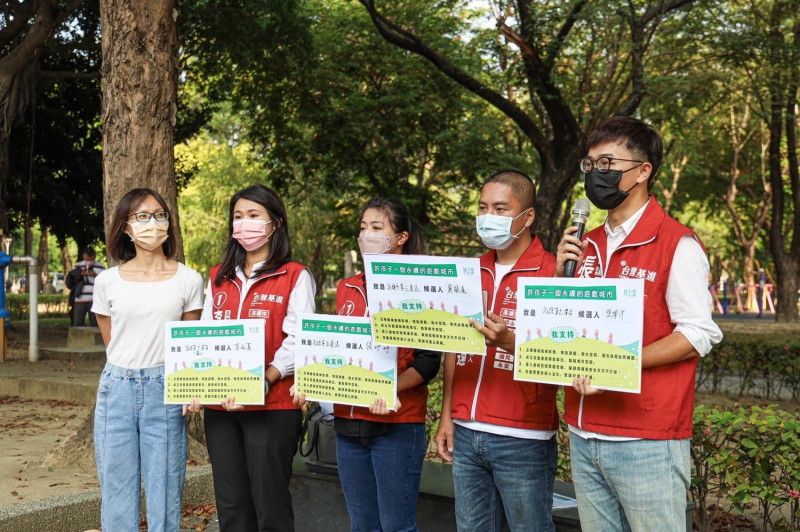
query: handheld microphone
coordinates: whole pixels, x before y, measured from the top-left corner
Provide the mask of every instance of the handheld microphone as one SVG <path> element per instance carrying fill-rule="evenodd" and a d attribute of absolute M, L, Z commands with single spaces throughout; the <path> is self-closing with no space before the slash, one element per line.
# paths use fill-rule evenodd
<path fill-rule="evenodd" d="M 579 229 L 573 234 L 581 241 L 590 212 L 590 202 L 585 198 L 578 198 L 575 203 L 572 211 L 573 219 L 572 227 L 576 227 Z M 567 260 L 564 267 L 564 276 L 569 277 L 574 277 L 577 261 L 573 260 Z"/>

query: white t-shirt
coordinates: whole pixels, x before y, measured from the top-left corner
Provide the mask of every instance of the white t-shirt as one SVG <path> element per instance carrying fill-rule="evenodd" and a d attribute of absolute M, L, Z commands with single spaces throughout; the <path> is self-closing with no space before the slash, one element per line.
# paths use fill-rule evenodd
<path fill-rule="evenodd" d="M 135 369 L 155 367 L 164 364 L 164 324 L 168 321 L 178 321 L 184 313 L 202 309 L 203 281 L 201 274 L 179 262 L 176 274 L 168 280 L 153 282 L 142 282 L 126 281 L 120 277 L 118 267 L 110 268 L 96 277 L 94 285 L 94 298 L 92 310 L 95 314 L 111 317 L 111 338 L 106 350 L 108 362 L 120 367 Z"/>

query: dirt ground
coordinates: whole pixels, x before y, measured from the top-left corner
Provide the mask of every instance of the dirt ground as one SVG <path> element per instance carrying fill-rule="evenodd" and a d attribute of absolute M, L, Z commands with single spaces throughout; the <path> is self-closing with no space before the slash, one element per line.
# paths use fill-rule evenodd
<path fill-rule="evenodd" d="M 0 446 L 4 451 L 0 459 L 0 506 L 9 506 L 62 494 L 73 493 L 99 486 L 92 453 L 82 456 L 63 456 L 58 450 L 79 432 L 82 423 L 92 411 L 92 405 L 82 405 L 60 401 L 30 401 L 16 397 L 0 396 Z"/>
<path fill-rule="evenodd" d="M 0 501 L 0 506 L 10 506 L 59 495 L 74 493 L 99 486 L 92 445 L 90 419 L 93 413 L 93 405 L 50 400 L 33 400 L 9 396 L 0 391 Z M 28 359 L 28 328 L 16 327 L 9 332 L 7 359 Z M 57 346 L 66 344 L 67 325 L 41 323 L 40 330 L 40 346 Z M 205 449 L 196 441 L 191 441 L 189 467 L 208 463 Z"/>

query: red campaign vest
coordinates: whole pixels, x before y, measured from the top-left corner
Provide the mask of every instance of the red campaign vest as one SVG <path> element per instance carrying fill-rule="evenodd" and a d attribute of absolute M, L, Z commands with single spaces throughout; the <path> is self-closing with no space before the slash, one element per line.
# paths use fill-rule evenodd
<path fill-rule="evenodd" d="M 490 346 L 485 356 L 465 354 L 458 354 L 452 384 L 452 418 L 481 422 L 529 430 L 558 430 L 558 414 L 556 404 L 557 386 L 552 385 L 517 381 L 513 379 L 514 355 Z M 496 315 L 503 317 L 510 329 L 514 330 L 516 318 L 516 293 L 517 279 L 523 277 L 553 277 L 555 273 L 555 257 L 544 250 L 539 239 L 535 237 L 533 241 L 502 280 L 495 301 L 489 300 L 488 305 Z M 483 289 L 491 299 L 494 287 L 496 252 L 492 250 L 480 257 L 482 284 Z"/>
<path fill-rule="evenodd" d="M 334 413 L 335 417 L 357 419 L 386 423 L 424 423 L 426 417 L 428 389 L 426 385 L 420 384 L 399 392 L 398 396 L 401 406 L 399 410 L 385 415 L 375 415 L 369 412 L 368 408 L 349 405 L 334 404 Z M 362 273 L 341 281 L 338 285 L 336 294 L 337 314 L 349 316 L 368 316 L 365 275 Z M 413 349 L 409 348 L 398 348 L 398 361 L 397 376 L 403 373 L 414 360 Z"/>
<path fill-rule="evenodd" d="M 210 273 L 212 293 L 208 297 L 213 297 L 212 310 L 213 320 L 229 319 L 245 319 L 258 318 L 265 319 L 265 344 L 264 371 L 273 360 L 276 352 L 287 335 L 281 330 L 287 313 L 289 298 L 300 273 L 307 268 L 297 262 L 288 262 L 274 272 L 263 274 L 252 284 L 246 294 L 242 294 L 243 287 L 240 278 L 226 279 L 219 287 L 213 282 L 221 265 L 212 267 Z M 246 405 L 244 410 L 276 410 L 299 409 L 293 403 L 289 391 L 294 382 L 294 376 L 290 375 L 281 379 L 269 388 L 264 405 Z M 207 406 L 207 408 L 222 409 L 217 406 Z M 241 314 L 239 310 L 241 300 Z"/>
<path fill-rule="evenodd" d="M 585 430 L 610 435 L 658 440 L 690 438 L 692 434 L 695 382 L 696 356 L 682 361 L 642 370 L 641 394 L 607 391 L 597 396 L 581 396 L 571 387 L 565 386 L 565 421 L 569 424 Z M 605 264 L 607 241 L 604 225 L 596 228 L 584 237 L 589 243 L 576 277 L 635 278 L 643 275 L 645 291 L 643 345 L 646 346 L 672 333 L 674 328 L 666 302 L 666 291 L 673 257 L 679 239 L 688 235 L 698 238 L 692 231 L 667 215 L 651 194 L 648 206 L 631 233 L 612 255 L 609 264 Z"/>

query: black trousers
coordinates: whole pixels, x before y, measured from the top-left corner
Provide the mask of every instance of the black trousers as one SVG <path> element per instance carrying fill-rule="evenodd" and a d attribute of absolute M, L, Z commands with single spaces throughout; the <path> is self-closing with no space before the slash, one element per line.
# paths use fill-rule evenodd
<path fill-rule="evenodd" d="M 275 410 L 234 412 L 206 409 L 204 415 L 207 446 L 211 463 L 218 515 L 221 532 L 282 531 L 294 531 L 293 509 L 289 484 L 292 472 L 292 464 L 301 430 L 302 414 L 300 410 Z"/>
<path fill-rule="evenodd" d="M 84 326 L 85 317 L 88 315 L 89 319 L 89 326 L 93 327 L 97 327 L 97 322 L 95 314 L 91 312 L 92 302 L 75 302 L 73 308 L 73 321 L 72 325 L 77 327 Z"/>

